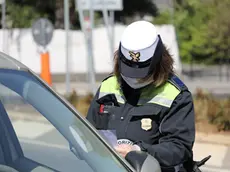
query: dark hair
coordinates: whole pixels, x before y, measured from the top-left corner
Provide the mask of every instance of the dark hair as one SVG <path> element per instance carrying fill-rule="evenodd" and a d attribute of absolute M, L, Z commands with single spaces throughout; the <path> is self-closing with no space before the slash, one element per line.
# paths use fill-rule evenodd
<path fill-rule="evenodd" d="M 152 74 L 151 74 L 144 78 L 140 79 L 140 82 L 143 82 L 150 79 L 153 79 L 153 84 L 157 87 L 165 83 L 168 79 L 170 75 L 171 74 L 175 74 L 173 65 L 174 61 L 167 48 L 164 46 L 162 57 L 162 58 L 158 64 L 156 66 L 154 70 L 153 68 Z M 118 61 L 119 55 L 119 51 L 117 50 L 114 54 L 114 65 L 113 72 L 116 77 L 117 77 L 118 81 L 120 81 L 120 73 Z"/>

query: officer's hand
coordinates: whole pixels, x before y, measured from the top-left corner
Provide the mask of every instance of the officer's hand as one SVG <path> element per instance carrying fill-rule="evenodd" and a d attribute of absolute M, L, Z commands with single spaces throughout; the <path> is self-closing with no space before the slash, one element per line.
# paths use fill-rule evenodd
<path fill-rule="evenodd" d="M 140 148 L 136 145 L 122 144 L 117 146 L 116 145 L 115 149 L 121 156 L 125 158 L 126 155 L 131 151 L 136 150 L 140 150 Z"/>
<path fill-rule="evenodd" d="M 132 145 L 126 144 L 122 144 L 117 146 L 116 145 L 115 150 L 123 157 L 125 157 L 131 150 L 132 152 Z"/>

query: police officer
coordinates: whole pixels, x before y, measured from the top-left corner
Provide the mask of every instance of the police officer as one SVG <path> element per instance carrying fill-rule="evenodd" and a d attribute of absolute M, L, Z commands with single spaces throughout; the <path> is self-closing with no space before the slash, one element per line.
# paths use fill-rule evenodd
<path fill-rule="evenodd" d="M 118 138 L 118 145 L 115 149 L 125 158 L 134 150 L 144 151 L 155 157 L 159 162 L 163 171 L 177 171 L 182 170 L 186 163 L 192 159 L 193 155 L 192 150 L 195 137 L 194 110 L 192 96 L 185 84 L 176 76 L 173 67 L 173 60 L 168 51 L 162 42 L 160 35 L 158 34 L 154 25 L 146 21 L 138 21 L 127 26 L 123 33 L 120 43 L 119 49 L 115 52 L 114 61 L 114 69 L 112 74 L 103 80 L 91 104 L 88 112 L 87 119 L 99 130 L 115 130 Z"/>

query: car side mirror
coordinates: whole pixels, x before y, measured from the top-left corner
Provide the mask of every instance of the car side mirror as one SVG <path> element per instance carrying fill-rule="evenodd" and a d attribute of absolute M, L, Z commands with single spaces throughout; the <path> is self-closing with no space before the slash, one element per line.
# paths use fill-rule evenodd
<path fill-rule="evenodd" d="M 130 151 L 125 158 L 130 164 L 137 172 L 150 172 L 148 171 L 155 172 L 161 172 L 161 168 L 159 162 L 152 156 L 145 152 L 139 151 Z"/>

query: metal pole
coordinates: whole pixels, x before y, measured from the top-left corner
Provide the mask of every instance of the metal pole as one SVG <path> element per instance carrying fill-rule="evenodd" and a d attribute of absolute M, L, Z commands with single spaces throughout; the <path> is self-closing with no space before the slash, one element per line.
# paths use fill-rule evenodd
<path fill-rule="evenodd" d="M 222 60 L 223 59 L 219 58 L 219 81 L 223 80 L 222 79 Z"/>
<path fill-rule="evenodd" d="M 226 80 L 229 81 L 229 63 L 230 63 L 230 58 L 227 57 L 226 59 Z M 229 56 L 227 55 L 227 56 Z M 229 52 L 229 51 L 228 51 Z M 228 54 L 229 54 L 229 53 Z"/>
<path fill-rule="evenodd" d="M 114 27 L 114 23 L 115 17 L 114 19 L 115 15 L 114 17 L 114 11 L 110 11 L 110 18 L 111 32 L 111 47 L 112 51 L 111 49 L 111 55 L 115 54 L 114 53 L 114 42 L 115 34 Z M 113 56 L 112 57 L 113 59 Z"/>
<path fill-rule="evenodd" d="M 86 31 L 84 23 L 84 18 L 83 11 L 81 7 L 81 2 L 80 4 L 79 0 L 77 0 L 75 1 L 77 5 L 76 4 L 79 16 L 80 24 L 80 25 L 84 34 L 86 35 Z"/>
<path fill-rule="evenodd" d="M 90 32 L 89 34 L 90 25 L 89 27 L 90 23 L 89 14 L 86 14 L 85 18 L 84 16 L 84 21 L 83 25 L 85 25 L 85 35 L 84 33 L 85 38 L 87 54 L 87 59 L 86 64 L 87 62 L 86 66 L 87 64 L 87 81 L 89 85 L 89 86 L 91 90 L 91 72 L 90 74 L 91 63 L 89 62 L 91 62 L 90 58 L 91 60 L 90 45 Z"/>
<path fill-rule="evenodd" d="M 230 80 L 229 76 L 230 78 L 230 58 L 228 58 L 227 71 L 228 75 L 227 73 L 228 77 L 227 75 L 227 81 L 229 81 Z"/>
<path fill-rule="evenodd" d="M 194 75 L 193 71 L 194 73 L 193 68 L 193 57 L 191 57 L 190 68 L 190 75 L 192 81 L 193 79 Z"/>
<path fill-rule="evenodd" d="M 171 3 L 172 6 L 171 9 L 171 23 L 173 26 L 174 22 L 174 0 L 171 0 L 172 5 Z"/>
<path fill-rule="evenodd" d="M 83 8 L 82 10 L 81 4 L 79 0 L 74 1 L 77 3 L 77 8 L 79 16 L 80 24 L 85 37 L 86 46 L 87 50 L 87 59 L 88 77 L 88 81 L 90 88 L 91 91 L 94 95 L 96 92 L 96 84 L 95 77 L 94 66 L 93 49 L 92 34 L 92 30 L 94 26 L 94 18 L 93 1 L 90 0 L 90 28 L 86 28 L 84 21 Z M 87 29 L 90 29 L 89 33 L 88 31 L 87 33 Z"/>
<path fill-rule="evenodd" d="M 69 0 L 64 0 L 64 18 L 66 37 L 66 94 L 68 95 L 70 92 L 70 75 L 69 70 L 70 66 L 69 61 Z"/>
<path fill-rule="evenodd" d="M 109 29 L 109 24 L 110 22 L 109 21 L 108 12 L 105 7 L 105 4 L 103 7 L 103 11 L 102 9 L 103 13 L 103 17 L 107 32 L 109 41 L 110 43 L 110 48 L 111 50 L 109 51 L 113 52 L 113 49 L 111 41 L 111 33 Z M 113 54 L 112 52 L 111 57 L 113 60 Z"/>
<path fill-rule="evenodd" d="M 76 8 L 78 12 L 80 24 L 80 26 L 82 30 L 85 40 L 85 45 L 87 49 L 88 47 L 87 40 L 86 26 L 85 28 L 84 17 L 83 10 L 81 6 L 81 4 L 79 0 L 76 0 L 75 3 Z M 89 80 L 89 66 L 87 65 L 88 70 L 87 68 L 88 73 L 87 71 L 87 75 L 86 79 L 87 77 L 87 81 L 90 85 Z M 87 54 L 88 52 L 88 48 L 87 50 Z"/>
<path fill-rule="evenodd" d="M 89 68 L 90 84 L 91 90 L 93 94 L 96 94 L 96 87 L 95 74 L 94 63 L 93 46 L 93 36 L 94 20 L 94 13 L 93 4 L 93 0 L 90 0 L 90 24 L 89 41 L 89 45 L 88 43 L 89 51 Z"/>
<path fill-rule="evenodd" d="M 22 33 L 20 29 L 19 31 L 19 35 L 18 35 L 16 40 L 17 44 L 18 58 L 20 62 L 22 62 L 21 51 L 21 35 Z"/>
<path fill-rule="evenodd" d="M 228 69 L 229 65 L 229 61 L 230 60 L 226 59 L 226 78 L 228 82 L 229 80 L 229 70 Z"/>
<path fill-rule="evenodd" d="M 2 22 L 1 20 L 2 28 L 2 44 L 3 48 L 2 46 L 4 53 L 6 50 L 6 35 L 5 31 L 6 27 L 6 20 L 5 22 L 6 16 L 6 2 L 7 1 L 3 0 L 2 5 Z"/>

